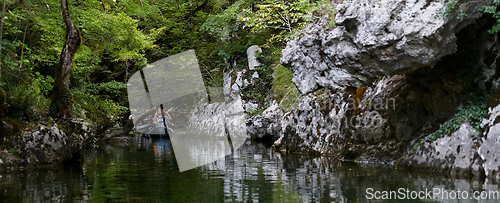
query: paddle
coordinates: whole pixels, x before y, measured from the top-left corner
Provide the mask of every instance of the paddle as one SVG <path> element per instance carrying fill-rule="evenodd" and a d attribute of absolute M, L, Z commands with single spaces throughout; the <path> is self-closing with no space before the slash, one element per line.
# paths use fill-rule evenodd
<path fill-rule="evenodd" d="M 163 109 L 163 104 L 160 104 L 161 112 L 164 126 L 166 127 L 164 129 L 166 136 L 169 136 L 167 127 L 164 114 Z"/>

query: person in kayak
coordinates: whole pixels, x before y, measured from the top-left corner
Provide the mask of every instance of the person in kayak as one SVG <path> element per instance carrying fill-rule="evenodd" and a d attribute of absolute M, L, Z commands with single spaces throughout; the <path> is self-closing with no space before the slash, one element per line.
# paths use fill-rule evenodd
<path fill-rule="evenodd" d="M 153 119 L 153 123 L 157 125 L 155 126 L 159 126 L 166 127 L 164 124 L 167 123 L 168 123 L 168 121 L 167 117 L 162 114 L 162 111 L 160 107 L 157 107 L 157 110 L 155 114 Z M 164 122 L 164 116 L 165 118 L 165 123 Z"/>
<path fill-rule="evenodd" d="M 173 132 L 173 130 L 168 126 L 173 126 L 175 125 L 171 122 L 172 118 L 168 112 L 169 111 L 165 111 L 164 115 L 163 113 L 162 115 L 162 111 L 161 107 L 157 107 L 155 115 L 153 119 L 154 124 L 157 126 L 163 127 Z"/>

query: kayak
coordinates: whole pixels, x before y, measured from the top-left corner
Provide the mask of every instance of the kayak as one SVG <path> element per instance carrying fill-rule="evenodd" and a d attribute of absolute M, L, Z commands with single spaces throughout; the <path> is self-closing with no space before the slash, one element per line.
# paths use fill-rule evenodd
<path fill-rule="evenodd" d="M 152 128 L 148 131 L 147 130 L 145 134 L 150 137 L 169 137 L 168 134 L 165 133 L 165 128 L 161 126 L 157 126 Z M 169 128 L 167 128 L 169 134 L 174 133 L 173 129 Z"/>
<path fill-rule="evenodd" d="M 145 125 L 135 126 L 133 130 L 135 130 L 139 132 L 143 132 L 147 131 L 151 128 L 155 126 L 155 124 L 147 124 Z"/>

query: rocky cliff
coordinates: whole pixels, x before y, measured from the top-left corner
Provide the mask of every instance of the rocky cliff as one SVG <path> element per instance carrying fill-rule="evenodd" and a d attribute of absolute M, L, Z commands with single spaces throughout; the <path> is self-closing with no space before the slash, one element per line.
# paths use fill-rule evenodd
<path fill-rule="evenodd" d="M 301 93 L 305 96 L 296 109 L 286 113 L 276 106 L 272 106 L 264 112 L 247 120 L 249 134 L 253 137 L 267 136 L 272 138 L 277 149 L 289 152 L 314 153 L 337 156 L 342 159 L 355 159 L 361 161 L 390 163 L 398 167 L 443 171 L 465 176 L 487 176 L 500 180 L 497 150 L 500 146 L 498 139 L 500 132 L 497 123 L 497 115 L 500 108 L 498 98 L 493 95 L 488 104 L 489 109 L 473 110 L 471 101 L 482 101 L 499 87 L 500 65 L 498 36 L 487 33 L 495 21 L 490 15 L 482 15 L 478 8 L 492 1 L 469 1 L 457 4 L 454 10 L 444 15 L 443 10 L 447 1 L 424 1 L 380 0 L 376 1 L 349 0 L 340 5 L 335 20 L 336 27 L 329 27 L 323 20 L 305 27 L 298 37 L 288 42 L 282 53 L 281 63 L 293 72 L 293 81 Z M 484 118 L 483 111 L 489 111 Z"/>

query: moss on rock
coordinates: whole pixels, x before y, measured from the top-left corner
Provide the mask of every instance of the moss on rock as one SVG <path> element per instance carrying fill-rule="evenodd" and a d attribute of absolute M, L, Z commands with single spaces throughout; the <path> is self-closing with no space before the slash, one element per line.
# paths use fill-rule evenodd
<path fill-rule="evenodd" d="M 274 68 L 273 73 L 274 80 L 272 86 L 272 92 L 275 98 L 279 104 L 281 108 L 282 108 L 286 111 L 290 111 L 297 107 L 301 99 L 300 93 L 295 85 L 292 81 L 293 75 L 292 71 L 289 70 L 283 66 L 279 65 Z"/>

